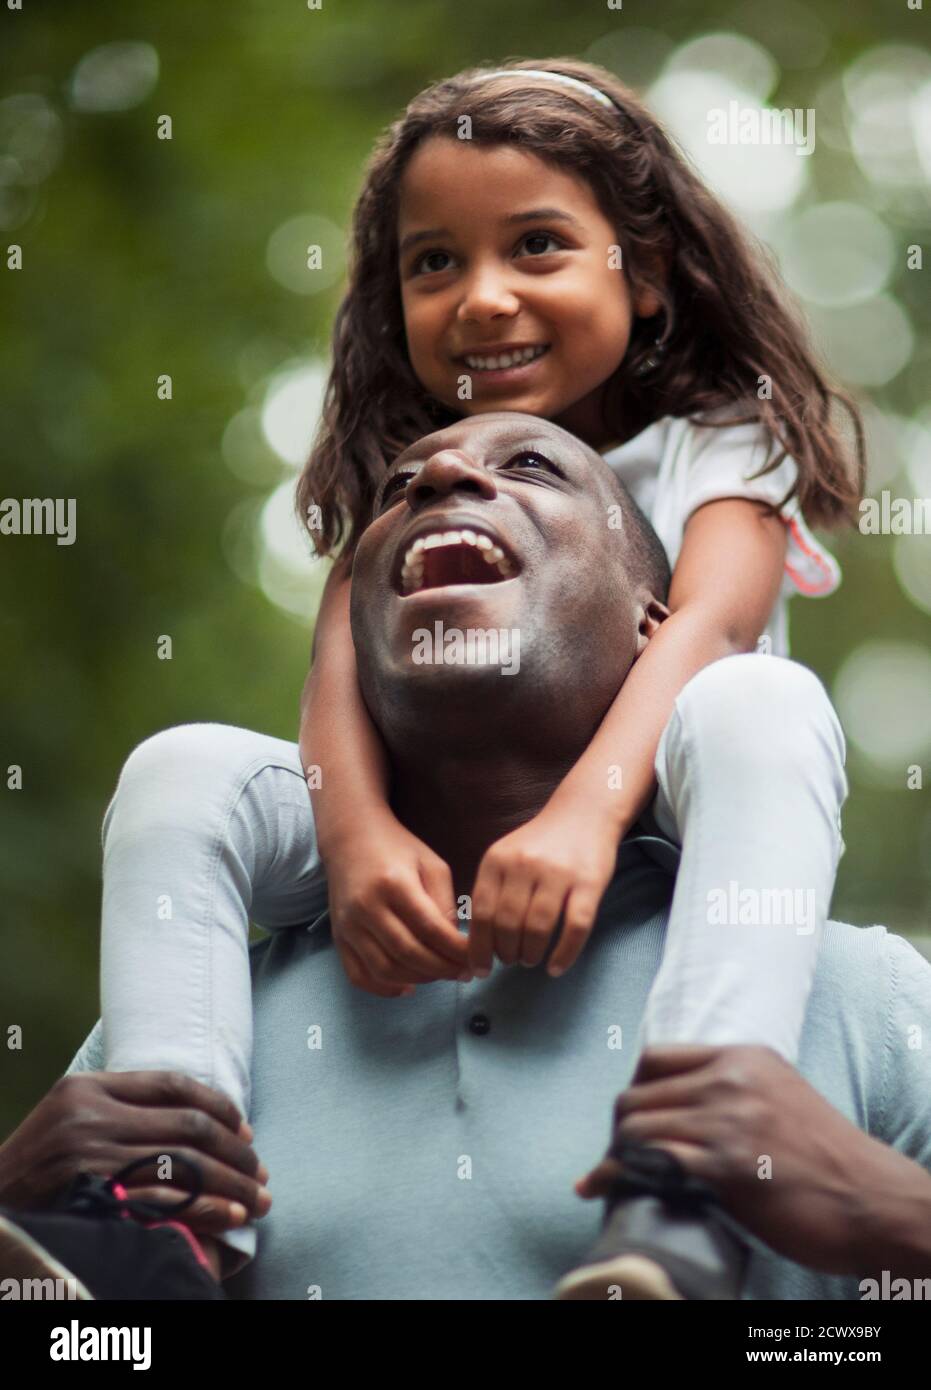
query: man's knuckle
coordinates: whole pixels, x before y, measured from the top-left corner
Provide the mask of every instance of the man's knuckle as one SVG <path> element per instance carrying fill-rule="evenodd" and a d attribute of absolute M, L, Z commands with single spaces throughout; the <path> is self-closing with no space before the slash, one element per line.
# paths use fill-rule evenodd
<path fill-rule="evenodd" d="M 190 1077 L 179 1071 L 170 1070 L 160 1074 L 160 1083 L 162 1094 L 165 1099 L 183 1104 L 190 1102 L 194 1088 Z"/>
<path fill-rule="evenodd" d="M 213 1123 L 207 1115 L 201 1110 L 187 1110 L 183 1112 L 182 1129 L 185 1138 L 195 1146 L 199 1147 L 209 1142 L 213 1136 Z"/>

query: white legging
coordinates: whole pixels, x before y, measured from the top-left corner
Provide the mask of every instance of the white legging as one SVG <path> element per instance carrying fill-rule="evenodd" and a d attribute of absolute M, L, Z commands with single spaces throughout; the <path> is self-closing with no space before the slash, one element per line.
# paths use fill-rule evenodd
<path fill-rule="evenodd" d="M 681 692 L 656 756 L 658 793 L 651 812 L 662 831 L 682 847 L 663 960 L 647 1003 L 643 1042 L 766 1043 L 794 1063 L 820 939 L 841 851 L 840 808 L 846 794 L 843 735 L 823 688 L 808 669 L 779 657 L 748 654 L 723 659 L 704 669 Z M 145 741 L 128 757 L 104 822 L 101 994 L 106 1069 L 176 1069 L 226 1093 L 249 1116 L 252 1022 L 248 943 L 249 919 L 270 930 L 310 924 L 325 911 L 327 898 L 310 803 L 295 743 L 224 725 L 193 724 L 169 729 Z"/>

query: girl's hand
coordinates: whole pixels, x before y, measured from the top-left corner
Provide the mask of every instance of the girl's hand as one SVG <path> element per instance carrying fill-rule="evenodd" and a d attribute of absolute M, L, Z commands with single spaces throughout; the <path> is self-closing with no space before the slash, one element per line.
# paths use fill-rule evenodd
<path fill-rule="evenodd" d="M 481 860 L 472 898 L 472 922 L 469 943 L 469 963 L 475 974 L 488 974 L 495 954 L 505 964 L 539 965 L 562 913 L 564 928 L 546 969 L 552 975 L 562 974 L 576 961 L 589 937 L 603 894 L 615 871 L 620 832 L 611 818 L 586 805 L 553 798 L 536 817 L 490 846 Z"/>
<path fill-rule="evenodd" d="M 468 972 L 467 939 L 456 927 L 457 916 L 451 873 L 446 863 L 387 811 L 367 814 L 365 828 L 355 826 L 345 839 L 328 848 L 325 858 L 329 883 L 330 913 L 334 940 L 348 978 L 358 988 L 386 998 L 412 994 L 415 984 L 471 977 Z"/>

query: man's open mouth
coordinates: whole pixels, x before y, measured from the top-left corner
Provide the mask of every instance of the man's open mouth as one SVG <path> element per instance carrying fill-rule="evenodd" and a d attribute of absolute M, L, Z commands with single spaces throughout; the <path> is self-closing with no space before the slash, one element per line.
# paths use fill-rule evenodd
<path fill-rule="evenodd" d="M 491 536 L 475 528 L 465 527 L 433 530 L 421 533 L 406 547 L 395 586 L 403 597 L 429 589 L 452 585 L 493 584 L 514 577 L 521 567 Z"/>

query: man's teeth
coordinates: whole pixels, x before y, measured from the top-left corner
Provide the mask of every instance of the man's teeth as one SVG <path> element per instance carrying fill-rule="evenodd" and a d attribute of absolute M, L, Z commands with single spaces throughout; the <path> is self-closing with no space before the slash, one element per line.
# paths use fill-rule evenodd
<path fill-rule="evenodd" d="M 541 356 L 547 349 L 547 344 L 531 346 L 494 355 L 485 355 L 465 354 L 464 359 L 467 366 L 474 370 L 498 370 L 515 366 L 523 365 Z"/>
<path fill-rule="evenodd" d="M 402 587 L 405 593 L 412 592 L 421 587 L 424 576 L 424 552 L 435 548 L 456 545 L 469 545 L 479 550 L 485 563 L 496 566 L 503 579 L 513 574 L 513 567 L 502 549 L 493 543 L 488 536 L 469 529 L 462 529 L 430 534 L 416 539 L 406 552 L 401 573 Z"/>

